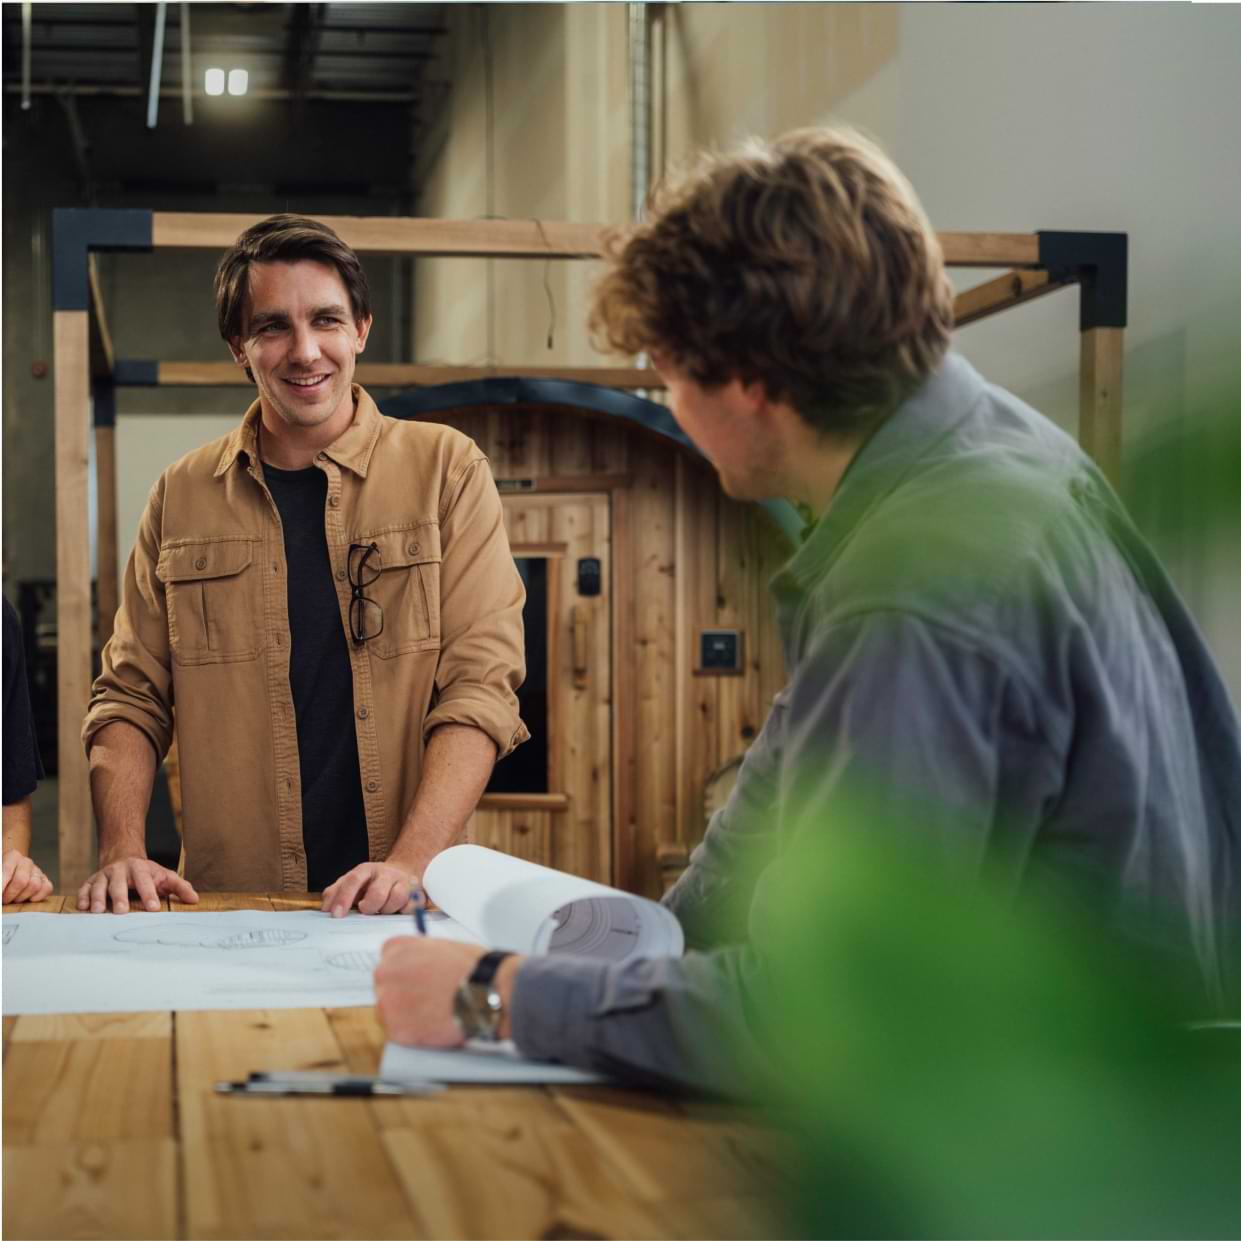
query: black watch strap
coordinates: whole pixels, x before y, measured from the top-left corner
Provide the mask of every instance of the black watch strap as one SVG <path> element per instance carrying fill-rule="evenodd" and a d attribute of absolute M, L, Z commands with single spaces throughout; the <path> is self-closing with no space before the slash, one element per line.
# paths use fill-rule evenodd
<path fill-rule="evenodd" d="M 467 980 L 469 985 L 490 986 L 503 960 L 513 955 L 512 951 L 492 950 L 484 954 L 479 960 Z"/>

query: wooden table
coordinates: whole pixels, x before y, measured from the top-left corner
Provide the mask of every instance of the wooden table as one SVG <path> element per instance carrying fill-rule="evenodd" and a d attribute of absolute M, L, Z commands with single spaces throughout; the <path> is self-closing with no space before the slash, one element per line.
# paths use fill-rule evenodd
<path fill-rule="evenodd" d="M 765 1237 L 780 1231 L 770 1204 L 783 1193 L 784 1165 L 771 1140 L 734 1109 L 609 1088 L 453 1088 L 433 1098 L 344 1099 L 227 1097 L 214 1094 L 213 1083 L 265 1069 L 313 1068 L 375 1073 L 384 1037 L 372 1008 L 41 1015 L 3 1019 L 4 1237 L 20 1238 Z M 189 910 L 317 908 L 311 897 L 211 894 Z M 77 912 L 56 897 L 36 905 L 4 907 L 5 912 Z"/>

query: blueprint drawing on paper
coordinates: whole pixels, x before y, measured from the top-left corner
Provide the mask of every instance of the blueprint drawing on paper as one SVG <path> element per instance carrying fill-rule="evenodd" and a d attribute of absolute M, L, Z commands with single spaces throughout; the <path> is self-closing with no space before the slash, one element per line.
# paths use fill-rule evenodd
<path fill-rule="evenodd" d="M 19 914 L 3 916 L 3 1015 L 67 1013 L 364 1006 L 374 1003 L 372 974 L 385 940 L 413 933 L 412 919 L 401 916 L 365 916 L 354 912 L 339 920 L 317 911 L 276 912 L 242 911 L 87 915 Z M 435 937 L 478 942 L 462 926 L 439 914 L 429 916 L 428 933 Z"/>

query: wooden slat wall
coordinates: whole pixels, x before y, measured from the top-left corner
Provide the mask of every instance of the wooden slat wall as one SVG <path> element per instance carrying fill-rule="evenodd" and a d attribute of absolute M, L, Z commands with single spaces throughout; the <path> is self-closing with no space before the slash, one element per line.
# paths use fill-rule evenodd
<path fill-rule="evenodd" d="M 705 828 L 702 806 L 704 780 L 720 764 L 744 751 L 763 724 L 773 696 L 783 684 L 783 660 L 766 582 L 790 553 L 786 542 L 758 507 L 728 500 L 705 463 L 642 429 L 566 411 L 512 412 L 500 408 L 435 417 L 473 437 L 488 455 L 497 479 L 563 478 L 600 480 L 601 490 L 623 477 L 628 485 L 612 491 L 613 635 L 612 805 L 598 807 L 599 820 L 626 819 L 615 829 L 632 837 L 613 849 L 614 881 L 653 896 L 663 889 L 656 851 L 661 844 L 692 848 Z M 549 838 L 555 865 L 580 871 L 584 862 L 558 843 L 556 816 L 531 812 L 488 812 L 480 841 L 531 859 Z M 582 520 L 580 495 L 546 496 L 547 511 L 540 505 L 515 518 L 512 540 L 533 545 L 571 542 L 573 522 Z M 744 635 L 745 674 L 731 677 L 697 677 L 697 630 L 716 627 L 740 628 Z M 570 573 L 575 556 L 567 551 L 564 572 Z M 591 658 L 604 659 L 601 646 Z M 594 626 L 592 640 L 605 628 Z"/>

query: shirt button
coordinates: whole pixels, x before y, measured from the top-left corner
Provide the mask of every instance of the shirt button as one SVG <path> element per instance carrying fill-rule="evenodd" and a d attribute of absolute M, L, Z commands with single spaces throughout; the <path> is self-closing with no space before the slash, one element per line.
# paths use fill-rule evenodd
<path fill-rule="evenodd" d="M 345 580 L 347 574 L 346 569 L 342 568 L 337 571 L 335 575 L 338 580 Z"/>
<path fill-rule="evenodd" d="M 205 569 L 207 562 L 205 558 L 200 557 L 195 562 L 195 567 L 197 570 L 201 570 Z"/>
<path fill-rule="evenodd" d="M 339 507 L 340 503 L 340 498 L 334 495 L 329 498 L 329 506 L 333 508 Z"/>
<path fill-rule="evenodd" d="M 377 791 L 379 787 L 378 781 L 372 780 L 367 782 L 366 787 L 367 791 L 373 793 Z"/>
<path fill-rule="evenodd" d="M 367 705 L 363 705 L 358 708 L 357 714 L 360 719 L 366 719 L 369 713 Z"/>
<path fill-rule="evenodd" d="M 408 554 L 413 555 L 417 554 L 419 550 L 419 545 L 416 543 L 409 543 L 407 550 Z"/>
<path fill-rule="evenodd" d="M 327 461 L 327 455 L 324 451 L 317 454 L 317 459 L 320 461 Z"/>
<path fill-rule="evenodd" d="M 274 575 L 279 575 L 279 564 L 276 562 L 272 562 L 272 570 Z"/>

